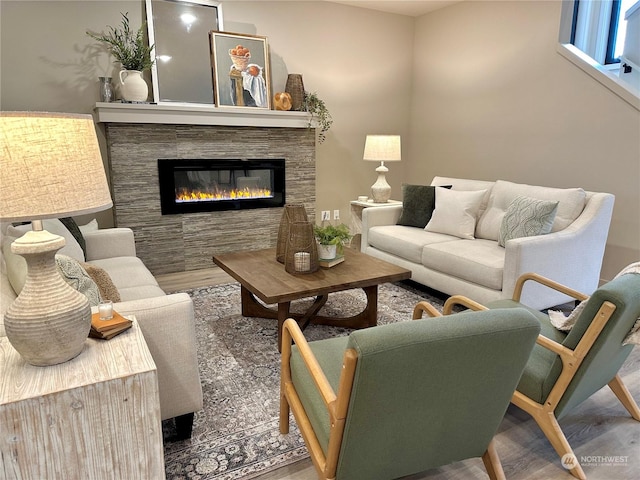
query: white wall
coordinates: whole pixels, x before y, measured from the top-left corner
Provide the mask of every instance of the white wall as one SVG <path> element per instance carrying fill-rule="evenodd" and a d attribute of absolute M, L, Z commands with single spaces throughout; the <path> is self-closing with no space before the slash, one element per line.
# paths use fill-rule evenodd
<path fill-rule="evenodd" d="M 419 18 L 416 28 L 413 101 L 412 105 L 410 158 L 405 169 L 405 177 L 429 181 L 435 175 L 457 176 L 490 180 L 503 179 L 517 182 L 560 187 L 582 187 L 587 190 L 611 192 L 617 197 L 602 273 L 602 279 L 610 279 L 627 264 L 640 260 L 640 113 L 556 52 L 561 6 L 559 1 L 481 2 L 460 3 Z"/>

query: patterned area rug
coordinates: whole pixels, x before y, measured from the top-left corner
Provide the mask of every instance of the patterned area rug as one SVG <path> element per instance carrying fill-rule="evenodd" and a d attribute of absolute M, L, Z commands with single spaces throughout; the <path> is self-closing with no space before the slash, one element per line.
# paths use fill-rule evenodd
<path fill-rule="evenodd" d="M 279 395 L 279 354 L 276 346 L 277 320 L 242 317 L 240 307 L 240 284 L 228 284 L 219 286 L 187 290 L 194 302 L 200 373 L 204 392 L 204 409 L 196 413 L 192 438 L 185 441 L 165 443 L 166 477 L 171 480 L 194 479 L 220 480 L 249 479 L 305 458 L 308 454 L 301 436 L 292 418 L 289 435 L 280 435 L 278 427 Z M 378 311 L 378 324 L 410 320 L 413 308 L 418 301 L 427 300 L 437 306 L 442 305 L 442 300 L 404 283 L 380 285 L 379 290 Z M 320 313 L 330 315 L 352 315 L 362 311 L 367 300 L 360 288 L 332 294 Z M 304 331 L 306 339 L 313 340 L 348 334 L 351 330 L 334 327 L 311 325 Z M 173 426 L 170 421 L 164 423 L 165 437 L 171 436 Z M 309 302 L 305 300 L 292 305 L 293 309 L 302 311 Z"/>

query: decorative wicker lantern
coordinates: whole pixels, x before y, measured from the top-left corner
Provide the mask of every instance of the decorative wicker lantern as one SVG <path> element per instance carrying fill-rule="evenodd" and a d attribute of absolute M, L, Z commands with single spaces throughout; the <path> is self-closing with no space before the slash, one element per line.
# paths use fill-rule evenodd
<path fill-rule="evenodd" d="M 285 263 L 286 246 L 288 237 L 290 224 L 294 222 L 307 222 L 308 220 L 307 214 L 303 204 L 287 204 L 284 208 L 280 223 L 277 240 L 276 253 L 276 258 L 278 262 Z"/>
<path fill-rule="evenodd" d="M 318 270 L 319 266 L 317 248 L 313 230 L 313 225 L 307 221 L 305 222 L 295 222 L 291 223 L 287 240 L 285 259 L 285 270 L 291 274 L 305 274 L 312 273 Z"/>

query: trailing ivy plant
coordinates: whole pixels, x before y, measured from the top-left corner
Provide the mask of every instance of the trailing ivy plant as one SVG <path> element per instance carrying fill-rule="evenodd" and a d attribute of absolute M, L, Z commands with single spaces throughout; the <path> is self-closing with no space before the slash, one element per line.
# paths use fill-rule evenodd
<path fill-rule="evenodd" d="M 312 125 L 315 118 L 319 127 L 320 128 L 318 138 L 319 143 L 323 143 L 326 138 L 326 134 L 330 128 L 333 122 L 331 115 L 326 106 L 323 100 L 318 97 L 316 93 L 312 93 L 305 91 L 302 110 L 311 113 L 311 118 L 309 122 L 309 127 L 313 126 Z"/>
<path fill-rule="evenodd" d="M 108 26 L 109 30 L 107 34 L 99 34 L 88 31 L 85 33 L 90 37 L 105 45 L 110 52 L 122 66 L 125 70 L 132 70 L 143 71 L 149 69 L 153 64 L 150 54 L 154 47 L 153 45 L 147 46 L 144 41 L 146 26 L 146 22 L 142 24 L 137 31 L 132 31 L 127 13 L 122 14 L 122 22 L 121 27 L 116 28 Z"/>

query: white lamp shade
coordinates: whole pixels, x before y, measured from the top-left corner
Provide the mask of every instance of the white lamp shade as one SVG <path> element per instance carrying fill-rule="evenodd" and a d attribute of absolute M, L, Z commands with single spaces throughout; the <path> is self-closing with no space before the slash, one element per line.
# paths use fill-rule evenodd
<path fill-rule="evenodd" d="M 112 202 L 92 117 L 88 115 L 60 113 L 22 112 L 0 112 L 0 136 L 3 154 L 0 158 L 0 218 L 9 221 L 29 221 L 93 213 L 112 207 Z"/>
<path fill-rule="evenodd" d="M 367 135 L 365 145 L 363 159 L 370 161 L 381 161 L 385 162 L 392 161 L 401 161 L 401 140 L 399 135 Z"/>

